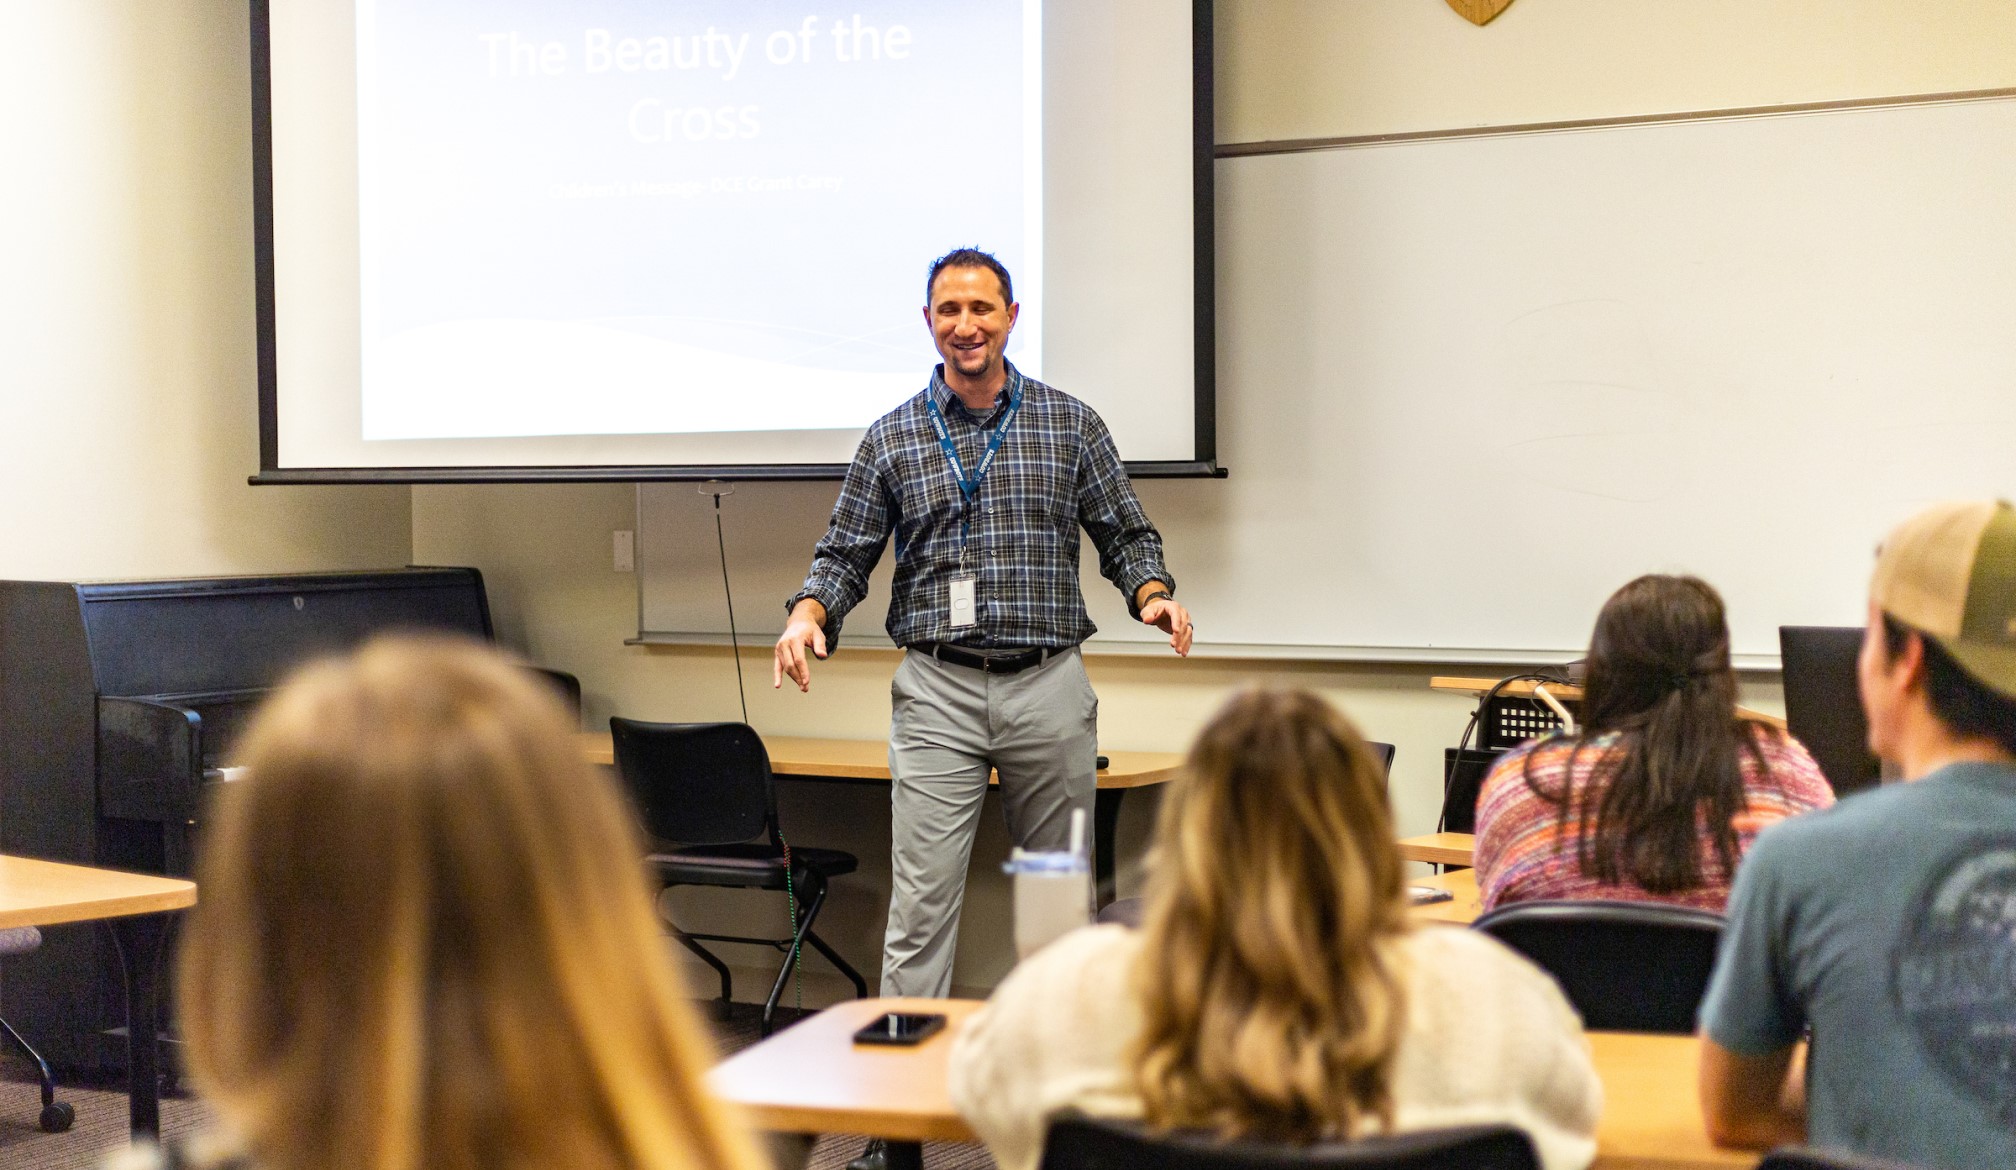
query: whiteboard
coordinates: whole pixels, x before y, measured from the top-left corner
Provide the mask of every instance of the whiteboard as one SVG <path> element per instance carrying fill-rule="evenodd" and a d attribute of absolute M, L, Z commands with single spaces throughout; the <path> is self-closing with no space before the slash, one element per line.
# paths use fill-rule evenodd
<path fill-rule="evenodd" d="M 1859 624 L 1874 543 L 1915 507 L 1945 496 L 2016 495 L 2016 101 L 1999 99 L 1406 142 L 1221 160 L 1217 165 L 1219 449 L 1229 480 L 1139 482 L 1207 654 L 1487 662 L 1574 657 L 1606 595 L 1642 572 L 1695 572 L 1724 592 L 1740 665 L 1775 666 L 1779 624 Z M 640 492 L 640 629 L 647 638 L 725 631 L 709 500 L 668 485 Z M 831 483 L 745 485 L 727 502 L 736 588 L 752 597 L 744 627 L 774 636 L 838 489 Z M 1154 642 L 1088 567 L 1098 649 L 1153 651 Z M 849 633 L 879 632 L 886 571 Z"/>

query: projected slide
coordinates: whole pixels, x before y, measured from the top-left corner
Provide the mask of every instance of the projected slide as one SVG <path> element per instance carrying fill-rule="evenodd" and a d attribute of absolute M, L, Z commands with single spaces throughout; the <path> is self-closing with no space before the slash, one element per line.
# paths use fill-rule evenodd
<path fill-rule="evenodd" d="M 1024 311 L 1010 355 L 1028 373 L 1041 374 L 1043 178 L 1040 0 L 858 0 L 852 3 L 685 0 L 361 0 L 356 9 L 361 437 L 366 440 L 857 430 L 920 388 L 935 355 L 920 313 L 928 260 L 954 245 L 992 249 L 1012 270 Z"/>

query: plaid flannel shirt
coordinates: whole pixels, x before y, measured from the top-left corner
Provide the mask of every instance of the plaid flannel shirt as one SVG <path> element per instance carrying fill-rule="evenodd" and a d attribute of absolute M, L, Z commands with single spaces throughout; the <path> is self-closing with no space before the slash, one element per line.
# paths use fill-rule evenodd
<path fill-rule="evenodd" d="M 893 535 L 897 557 L 886 629 L 898 646 L 943 643 L 1002 649 L 1075 647 L 1096 632 L 1079 591 L 1079 530 L 1082 525 L 1100 553 L 1100 573 L 1122 590 L 1133 613 L 1135 592 L 1151 579 L 1176 587 L 1164 563 L 1161 539 L 1140 505 L 1104 423 L 1092 409 L 1060 391 L 1022 375 L 1009 363 L 1007 384 L 992 413 L 970 413 L 949 390 L 939 366 L 927 388 L 870 426 L 846 475 L 827 531 L 818 543 L 804 588 L 786 603 L 787 613 L 801 598 L 814 597 L 825 607 L 827 643 L 835 646 L 846 614 L 866 596 L 869 575 Z M 1020 392 L 1023 405 L 969 507 L 929 419 L 927 401 L 937 400 L 968 475 L 976 468 L 1011 396 Z M 976 624 L 956 630 L 949 625 L 949 582 L 964 572 L 976 577 Z M 962 517 L 970 521 L 962 568 Z"/>

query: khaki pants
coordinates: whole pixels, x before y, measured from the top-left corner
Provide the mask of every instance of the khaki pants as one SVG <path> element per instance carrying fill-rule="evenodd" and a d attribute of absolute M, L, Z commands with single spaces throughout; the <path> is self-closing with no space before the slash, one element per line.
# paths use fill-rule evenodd
<path fill-rule="evenodd" d="M 946 996 L 950 992 L 964 882 L 991 767 L 999 772 L 1003 807 L 1012 841 L 1026 850 L 1066 849 L 1072 809 L 1083 809 L 1089 842 L 1095 787 L 1097 702 L 1076 647 L 1055 653 L 1043 663 L 1011 675 L 990 674 L 968 667 L 943 663 L 915 650 L 904 655 L 892 683 L 892 890 L 880 991 L 883 996 Z"/>

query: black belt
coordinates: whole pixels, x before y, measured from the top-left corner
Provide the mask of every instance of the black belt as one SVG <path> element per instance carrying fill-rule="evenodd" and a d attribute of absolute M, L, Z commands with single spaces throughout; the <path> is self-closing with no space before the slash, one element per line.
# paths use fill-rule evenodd
<path fill-rule="evenodd" d="M 1012 674 L 1042 664 L 1048 657 L 1061 652 L 1047 648 L 1037 648 L 1017 651 L 981 652 L 954 645 L 938 643 L 917 645 L 912 648 L 939 661 L 979 670 L 991 674 Z"/>

